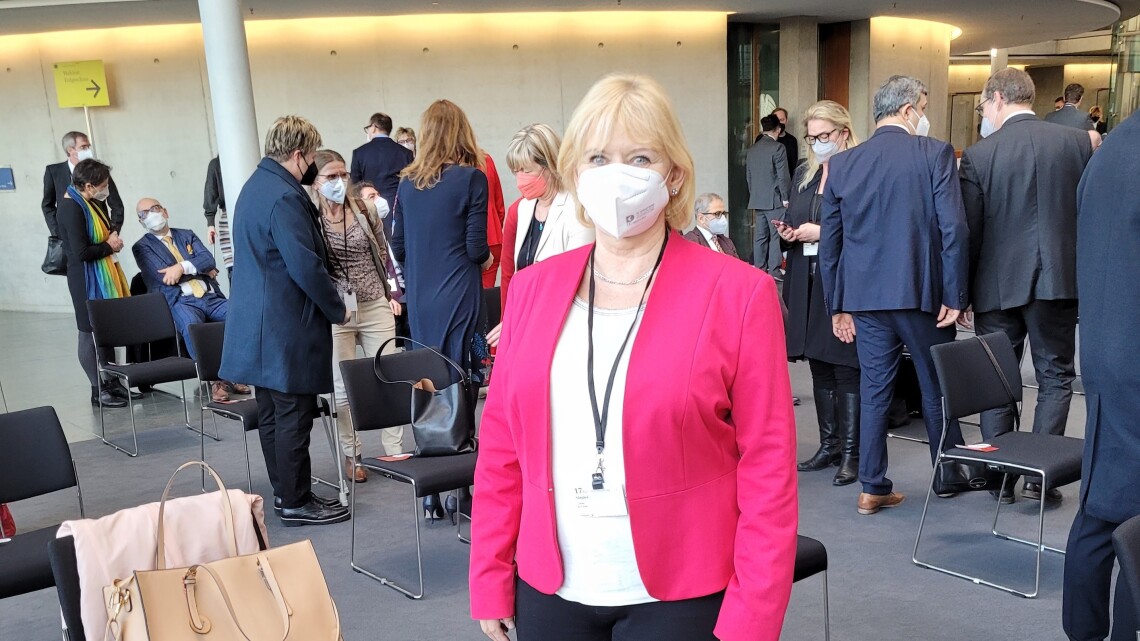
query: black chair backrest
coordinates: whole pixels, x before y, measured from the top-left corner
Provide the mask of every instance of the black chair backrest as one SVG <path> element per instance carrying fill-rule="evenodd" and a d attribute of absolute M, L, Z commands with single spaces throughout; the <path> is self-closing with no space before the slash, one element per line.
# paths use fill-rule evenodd
<path fill-rule="evenodd" d="M 9 503 L 73 487 L 78 485 L 70 450 L 56 412 L 53 407 L 47 406 L 3 414 L 0 414 L 0 503 Z"/>
<path fill-rule="evenodd" d="M 204 381 L 211 381 L 220 380 L 219 370 L 221 365 L 225 327 L 225 322 L 212 322 L 210 323 L 197 323 L 189 325 L 188 330 L 193 345 L 200 377 Z"/>
<path fill-rule="evenodd" d="M 380 367 L 389 380 L 398 381 L 419 380 L 427 377 L 440 389 L 451 384 L 452 372 L 450 365 L 428 350 L 419 349 L 380 356 L 376 359 L 366 358 L 342 361 L 340 365 L 353 424 L 359 432 L 410 424 L 411 386 L 405 383 L 383 383 L 376 377 L 375 368 Z"/>
<path fill-rule="evenodd" d="M 175 337 L 177 333 L 167 301 L 161 294 L 152 293 L 139 296 L 132 296 L 116 299 L 88 300 L 87 305 L 92 328 L 97 344 L 104 347 L 117 347 L 148 343 Z"/>
<path fill-rule="evenodd" d="M 1009 406 L 1015 401 L 1022 401 L 1022 383 L 1019 364 L 1007 335 L 1000 332 L 985 335 L 938 345 L 931 347 L 931 354 L 945 403 L 946 420 L 962 418 L 986 410 Z M 981 340 L 985 342 L 999 364 L 1010 387 L 1008 393 Z"/>
<path fill-rule="evenodd" d="M 1140 516 L 1136 516 L 1117 527 L 1112 536 L 1113 545 L 1115 549 L 1120 567 L 1120 573 L 1118 580 L 1126 581 L 1131 593 L 1132 600 L 1131 607 L 1133 612 L 1140 613 Z"/>
<path fill-rule="evenodd" d="M 497 285 L 496 287 L 486 288 L 482 289 L 482 302 L 487 318 L 488 328 L 493 328 L 501 322 L 501 289 Z"/>
<path fill-rule="evenodd" d="M 85 637 L 81 616 L 80 586 L 74 540 L 72 536 L 52 539 L 48 544 L 48 555 L 61 607 L 62 618 L 67 630 L 67 641 L 83 641 Z"/>

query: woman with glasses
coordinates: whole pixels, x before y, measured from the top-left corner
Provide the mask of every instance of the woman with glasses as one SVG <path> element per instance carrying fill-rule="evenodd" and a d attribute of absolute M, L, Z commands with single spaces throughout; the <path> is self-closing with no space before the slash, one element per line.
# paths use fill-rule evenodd
<path fill-rule="evenodd" d="M 387 212 L 378 212 L 376 207 L 387 208 L 386 202 L 380 197 L 371 202 L 347 196 L 353 191 L 343 157 L 335 151 L 319 149 L 314 160 L 318 172 L 312 187 L 321 213 L 322 227 L 337 287 L 350 314 L 350 320 L 343 325 L 333 326 L 333 367 L 335 398 L 338 408 L 336 420 L 345 464 L 346 476 L 356 482 L 366 482 L 366 469 L 358 465 L 361 444 L 352 427 L 347 396 L 338 363 L 357 358 L 357 345 L 364 349 L 366 357 L 374 357 L 382 343 L 395 336 L 395 316 L 401 314 L 401 305 L 393 297 L 388 278 L 390 261 L 381 220 Z M 402 453 L 403 427 L 381 430 L 381 440 L 386 456 Z M 388 350 L 396 349 L 393 343 Z"/>
<path fill-rule="evenodd" d="M 409 127 L 399 127 L 395 133 L 395 138 L 397 143 L 415 153 L 416 149 L 416 135 L 414 130 Z"/>
<path fill-rule="evenodd" d="M 860 378 L 858 358 L 854 342 L 844 343 L 835 337 L 823 297 L 823 288 L 817 266 L 820 233 L 819 214 L 830 160 L 834 155 L 859 144 L 848 111 L 836 102 L 825 100 L 810 106 L 804 116 L 807 159 L 796 171 L 789 206 L 783 219 L 773 222 L 787 249 L 787 267 L 782 293 L 788 312 L 786 331 L 788 358 L 793 361 L 807 359 L 811 372 L 821 444 L 813 456 L 797 465 L 800 471 L 817 471 L 840 465 L 833 482 L 837 486 L 853 483 L 858 477 Z"/>

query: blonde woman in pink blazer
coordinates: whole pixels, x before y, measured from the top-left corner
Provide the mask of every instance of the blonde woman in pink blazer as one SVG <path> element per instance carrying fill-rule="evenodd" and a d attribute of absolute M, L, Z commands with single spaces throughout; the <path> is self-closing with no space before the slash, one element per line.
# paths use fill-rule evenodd
<path fill-rule="evenodd" d="M 570 122 L 558 163 L 569 192 L 577 194 L 579 216 L 597 230 L 597 243 L 553 257 L 520 272 L 512 286 L 494 377 L 481 423 L 480 456 L 476 472 L 470 582 L 473 616 L 491 640 L 506 641 L 508 629 L 517 629 L 518 640 L 777 641 L 791 590 L 797 530 L 794 424 L 780 307 L 772 278 L 751 266 L 684 241 L 677 232 L 690 221 L 694 195 L 693 163 L 676 116 L 660 85 L 647 77 L 616 75 L 601 79 L 586 95 Z"/>

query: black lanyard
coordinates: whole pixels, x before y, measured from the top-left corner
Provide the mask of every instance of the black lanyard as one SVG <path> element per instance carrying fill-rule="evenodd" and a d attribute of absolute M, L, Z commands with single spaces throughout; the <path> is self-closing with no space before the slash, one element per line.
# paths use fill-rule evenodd
<path fill-rule="evenodd" d="M 610 402 L 614 384 L 620 362 L 635 329 L 642 306 L 645 302 L 649 288 L 662 261 L 669 236 L 666 230 L 666 235 L 653 268 L 648 277 L 639 302 L 635 310 L 634 319 L 616 356 L 609 376 L 602 407 L 599 411 L 594 376 L 594 348 L 593 333 L 596 285 L 594 273 L 594 255 L 596 248 L 590 251 L 590 277 L 588 293 L 588 346 L 587 381 L 595 427 L 596 445 L 599 458 L 598 466 L 592 477 L 592 488 L 599 491 L 604 488 L 603 454 L 605 446 L 605 437 L 608 421 Z"/>

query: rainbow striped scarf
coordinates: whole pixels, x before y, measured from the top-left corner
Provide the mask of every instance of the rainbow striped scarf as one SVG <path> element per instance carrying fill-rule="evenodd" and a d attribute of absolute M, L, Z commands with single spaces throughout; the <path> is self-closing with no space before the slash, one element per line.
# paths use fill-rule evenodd
<path fill-rule="evenodd" d="M 130 295 L 128 282 L 119 263 L 113 259 L 113 254 L 84 264 L 87 299 L 94 300 L 126 297 Z M 67 191 L 71 198 L 79 204 L 85 215 L 88 234 L 93 244 L 106 242 L 111 232 L 110 220 L 98 201 L 89 201 L 82 196 L 74 186 L 68 186 Z"/>

